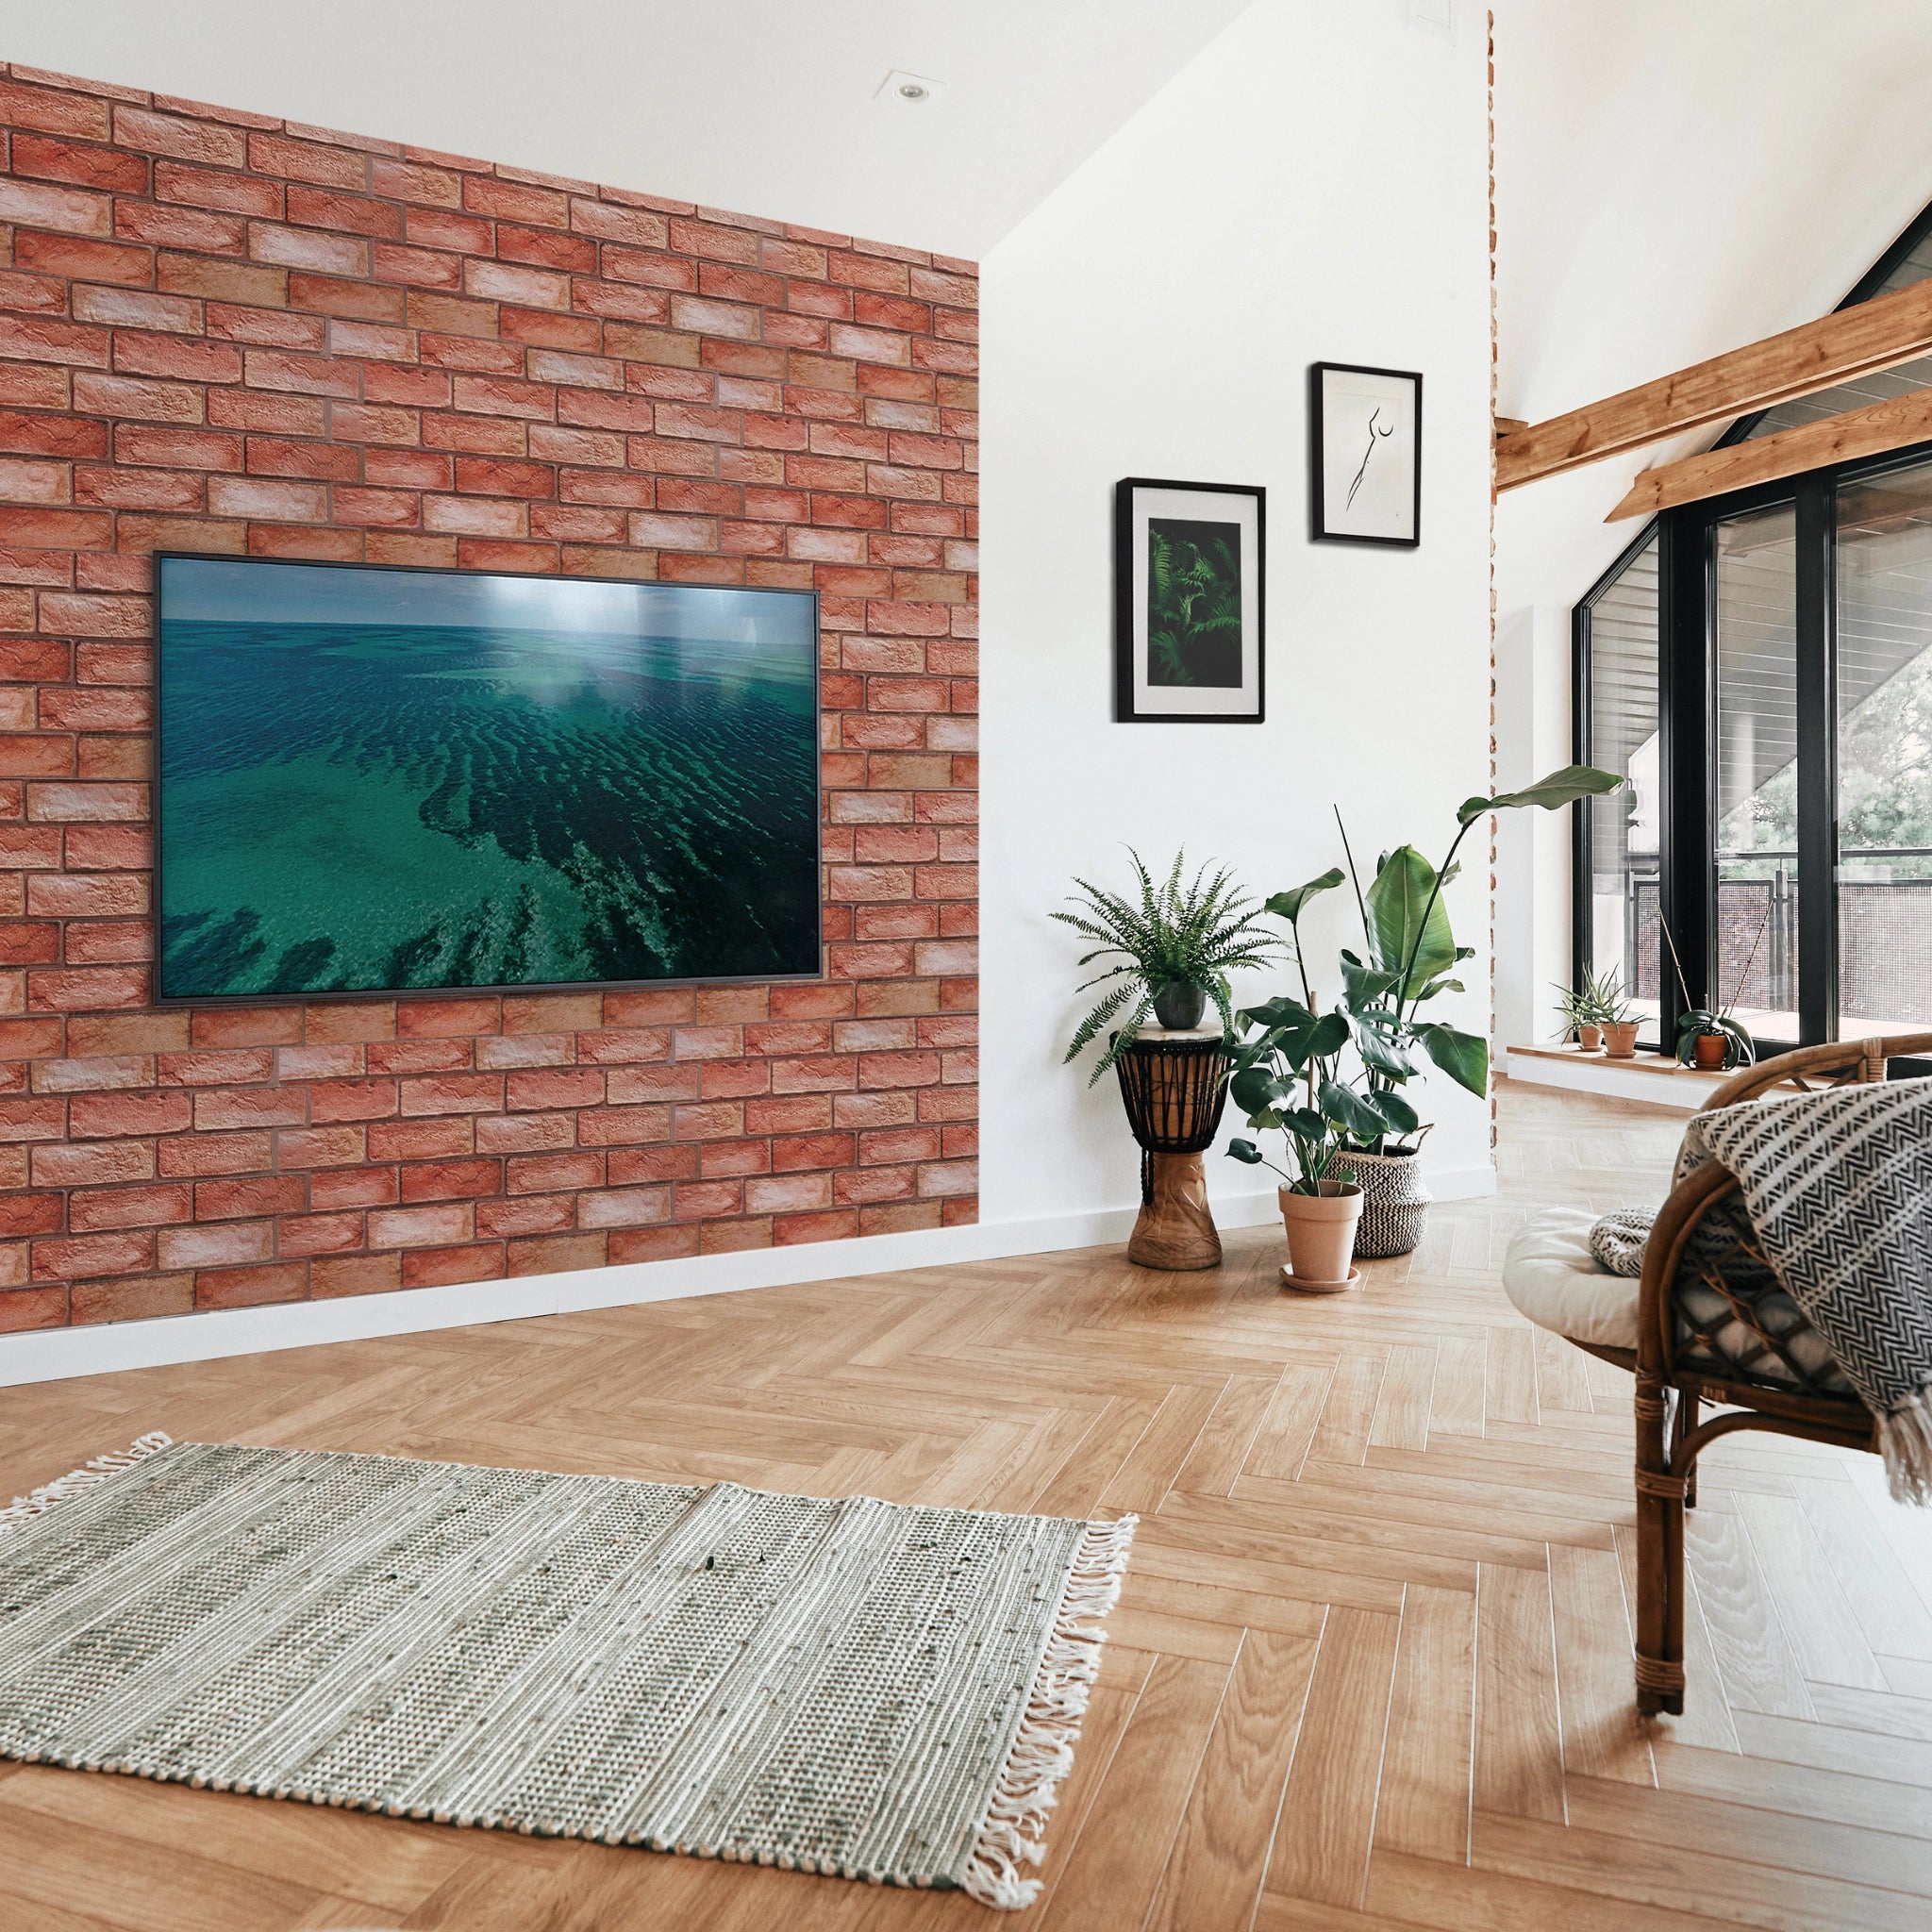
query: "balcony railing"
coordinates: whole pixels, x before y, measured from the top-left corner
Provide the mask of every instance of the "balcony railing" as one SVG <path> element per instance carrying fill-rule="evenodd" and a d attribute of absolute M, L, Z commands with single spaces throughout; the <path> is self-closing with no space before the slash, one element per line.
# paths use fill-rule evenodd
<path fill-rule="evenodd" d="M 1932 846 L 1851 848 L 1840 854 L 1838 883 L 1840 937 L 1839 994 L 1841 1032 L 1848 1036 L 1932 1024 Z M 1764 878 L 1723 878 L 1718 885 L 1720 996 L 1774 1032 L 1778 1017 L 1790 1016 L 1795 1038 L 1801 881 L 1795 871 L 1796 852 L 1787 848 L 1723 849 L 1714 855 L 1720 865 L 1761 861 L 1774 868 Z M 1656 871 L 1632 869 L 1599 879 L 1598 897 L 1607 889 L 1624 900 L 1624 982 L 1640 1005 L 1654 1013 L 1660 999 L 1663 965 L 1658 916 L 1660 885 Z M 1914 864 L 1927 872 L 1926 877 L 1871 879 L 1857 877 L 1855 868 L 1864 864 Z"/>

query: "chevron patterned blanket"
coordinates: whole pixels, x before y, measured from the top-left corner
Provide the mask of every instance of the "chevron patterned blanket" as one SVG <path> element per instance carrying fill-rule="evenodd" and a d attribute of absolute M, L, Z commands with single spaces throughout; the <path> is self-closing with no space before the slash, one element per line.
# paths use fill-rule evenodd
<path fill-rule="evenodd" d="M 1719 1109 L 1691 1118 L 1678 1162 L 1679 1177 L 1714 1158 L 1738 1177 L 1743 1207 L 1782 1285 L 1807 1314 L 1874 1418 L 1892 1494 L 1903 1502 L 1932 1503 L 1932 1077 L 1848 1087 Z"/>

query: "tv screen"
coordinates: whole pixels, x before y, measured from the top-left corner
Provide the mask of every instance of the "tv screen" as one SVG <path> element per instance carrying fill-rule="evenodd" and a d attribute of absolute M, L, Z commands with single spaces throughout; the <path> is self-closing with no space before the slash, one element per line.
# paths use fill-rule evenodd
<path fill-rule="evenodd" d="M 814 593 L 166 555 L 158 558 L 158 998 L 180 1001 L 815 974 L 820 970 L 817 616 Z"/>

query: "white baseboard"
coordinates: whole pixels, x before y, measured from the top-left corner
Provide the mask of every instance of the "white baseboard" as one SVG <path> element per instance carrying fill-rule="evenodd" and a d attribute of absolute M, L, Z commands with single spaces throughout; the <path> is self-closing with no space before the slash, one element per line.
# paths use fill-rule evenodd
<path fill-rule="evenodd" d="M 20 1333 L 0 1338 L 0 1387 L 548 1315 L 1108 1244 L 1124 1241 L 1133 1229 L 1136 1206 L 1054 1217 L 877 1235 L 784 1248 L 762 1249 L 456 1285 Z M 1225 1229 L 1271 1222 L 1278 1211 L 1273 1190 L 1213 1200 L 1215 1219 Z M 1494 1191 L 1494 1171 L 1487 1167 L 1426 1172 L 1427 1183 L 1438 1200 L 1463 1199 Z"/>

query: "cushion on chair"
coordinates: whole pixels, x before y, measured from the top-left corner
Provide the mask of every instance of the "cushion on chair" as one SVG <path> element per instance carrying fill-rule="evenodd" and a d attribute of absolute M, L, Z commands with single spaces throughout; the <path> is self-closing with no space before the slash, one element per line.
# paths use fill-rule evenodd
<path fill-rule="evenodd" d="M 1610 1274 L 1603 1268 L 1592 1252 L 1589 1235 L 1598 1217 L 1590 1210 L 1552 1208 L 1533 1215 L 1511 1240 L 1503 1266 L 1502 1282 L 1512 1304 L 1534 1324 L 1576 1341 L 1626 1349 L 1637 1346 L 1641 1285 L 1637 1278 Z"/>
<path fill-rule="evenodd" d="M 1641 1281 L 1606 1271 L 1592 1250 L 1591 1233 L 1599 1217 L 1581 1209 L 1549 1208 L 1532 1216 L 1510 1241 L 1503 1266 L 1503 1285 L 1513 1305 L 1530 1321 L 1575 1341 L 1633 1350 L 1637 1345 Z M 1725 1297 L 1699 1280 L 1680 1278 L 1675 1293 L 1678 1365 L 1774 1388 L 1803 1387 L 1797 1375 L 1756 1332 L 1735 1317 Z M 1750 1303 L 1754 1321 L 1780 1342 L 1803 1373 L 1832 1393 L 1853 1393 L 1818 1332 L 1765 1268 L 1759 1280 L 1743 1272 L 1731 1291 Z"/>

